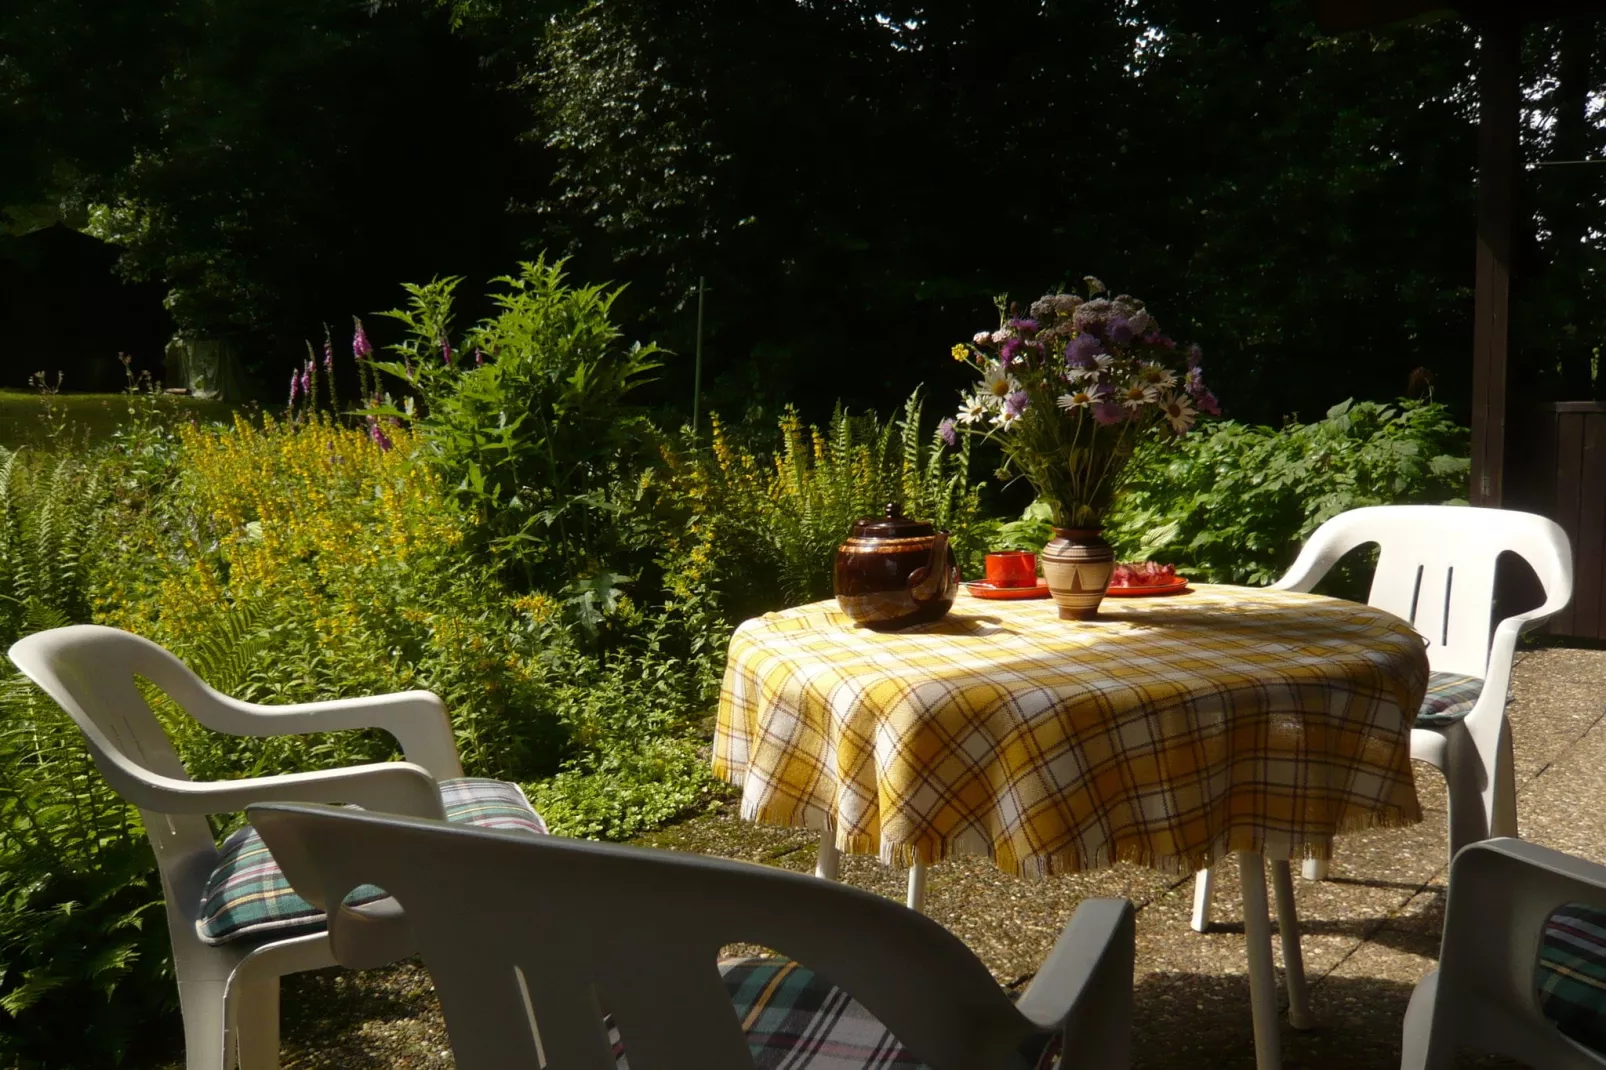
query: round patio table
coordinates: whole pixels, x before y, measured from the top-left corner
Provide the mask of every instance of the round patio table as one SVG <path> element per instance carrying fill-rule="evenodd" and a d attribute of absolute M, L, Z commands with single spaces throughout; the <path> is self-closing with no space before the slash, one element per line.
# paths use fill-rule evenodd
<path fill-rule="evenodd" d="M 987 853 L 1003 870 L 1023 875 L 1066 873 L 1128 861 L 1184 874 L 1239 853 L 1258 1065 L 1267 1070 L 1280 1065 L 1264 859 L 1273 859 L 1293 1025 L 1308 1021 L 1288 859 L 1328 858 L 1337 832 L 1421 821 L 1409 759 L 1410 729 L 1426 688 L 1428 665 L 1422 640 L 1403 620 L 1365 605 L 1297 592 L 1204 585 L 1171 597 L 1106 599 L 1095 621 L 1060 621 L 1053 601 L 987 601 L 962 592 L 951 614 L 937 622 L 886 634 L 855 627 L 832 599 L 744 621 L 732 636 L 712 755 L 716 773 L 741 788 L 744 819 L 824 831 L 818 872 L 834 878 L 839 851 L 871 855 L 910 868 L 910 906 L 920 908 L 926 865 L 961 854 Z"/>

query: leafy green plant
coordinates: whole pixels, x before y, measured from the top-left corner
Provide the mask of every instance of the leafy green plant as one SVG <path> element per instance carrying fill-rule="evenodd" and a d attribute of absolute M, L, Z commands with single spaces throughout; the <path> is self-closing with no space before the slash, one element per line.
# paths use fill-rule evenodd
<path fill-rule="evenodd" d="M 475 516 L 493 548 L 525 588 L 554 591 L 574 585 L 569 597 L 585 604 L 582 615 L 613 588 L 599 589 L 597 580 L 608 572 L 617 543 L 613 530 L 622 504 L 611 490 L 630 467 L 624 460 L 639 449 L 647 425 L 643 413 L 626 400 L 659 365 L 654 345 L 625 344 L 610 315 L 621 290 L 567 284 L 563 262 L 542 259 L 521 264 L 518 274 L 493 280 L 502 288 L 489 296 L 498 311 L 452 341 L 452 310 L 458 277 L 407 286 L 409 305 L 385 314 L 406 326 L 407 338 L 391 348 L 397 359 L 376 365 L 420 398 L 418 411 L 382 405 L 373 410 L 392 418 L 409 417 L 426 444 L 429 460 L 441 473 L 458 501 Z"/>
<path fill-rule="evenodd" d="M 118 798 L 93 766 L 76 726 L 6 662 L 0 670 L 0 1065 L 88 1065 L 118 1062 L 138 1040 L 164 1035 L 156 1026 L 172 1005 L 160 884 L 135 811 Z M 114 459 L 105 454 L 56 456 L 0 450 L 0 643 L 7 645 L 23 634 L 90 618 L 91 564 L 100 546 Z"/>
<path fill-rule="evenodd" d="M 1467 430 L 1457 425 L 1441 403 L 1404 401 L 1393 405 L 1347 401 L 1330 408 L 1324 420 L 1274 429 L 1227 421 L 1208 425 L 1163 449 L 1149 446 L 1139 452 L 1105 531 L 1121 559 L 1169 561 L 1198 580 L 1259 585 L 1273 581 L 1291 564 L 1302 542 L 1324 521 L 1348 509 L 1388 503 L 1461 503 L 1469 467 Z M 1353 580 L 1341 575 L 1334 581 L 1342 585 Z"/>
<path fill-rule="evenodd" d="M 625 839 L 681 816 L 703 809 L 729 794 L 729 788 L 712 775 L 705 746 L 689 739 L 663 738 L 598 752 L 550 779 L 525 786 L 528 796 L 547 821 L 553 833 L 607 840 Z"/>
<path fill-rule="evenodd" d="M 732 618 L 831 596 L 834 552 L 858 517 L 879 514 L 892 502 L 908 514 L 948 531 L 962 568 L 973 569 L 985 549 L 978 485 L 969 480 L 969 441 L 947 451 L 940 435 L 921 432 L 922 401 L 918 389 L 906 402 L 900 417 L 882 423 L 874 414 L 852 415 L 839 406 L 825 428 L 806 427 L 793 409 L 779 419 L 780 444 L 771 457 L 734 445 L 716 416 L 707 450 L 665 451 L 667 472 L 656 487 L 666 548 L 661 559 L 671 591 L 711 590 Z"/>

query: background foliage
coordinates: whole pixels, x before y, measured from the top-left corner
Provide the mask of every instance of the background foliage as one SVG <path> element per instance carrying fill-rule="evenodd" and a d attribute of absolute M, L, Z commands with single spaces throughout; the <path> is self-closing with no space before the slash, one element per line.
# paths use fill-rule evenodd
<path fill-rule="evenodd" d="M 1323 420 L 1274 429 L 1228 421 L 1212 423 L 1173 443 L 1147 443 L 1135 458 L 1118 507 L 1105 530 L 1121 560 L 1158 560 L 1175 564 L 1189 576 L 1207 582 L 1265 585 L 1277 579 L 1293 562 L 1301 545 L 1321 523 L 1349 509 L 1391 503 L 1462 504 L 1469 464 L 1467 431 L 1453 422 L 1442 403 L 1405 402 L 1395 405 L 1346 401 L 1332 407 Z"/>
<path fill-rule="evenodd" d="M 990 294 L 1032 291 L 1089 262 L 1151 300 L 1177 335 L 1207 339 L 1221 395 L 1250 423 L 1315 417 L 1339 397 L 1393 398 L 1425 367 L 1454 411 L 1464 412 L 1470 363 L 1476 35 L 1451 17 L 1338 36 L 1319 34 L 1306 1 L 1018 0 L 798 4 L 787 0 L 540 2 L 419 0 L 204 3 L 19 0 L 0 11 L 0 137 L 9 149 L 0 195 L 14 229 L 58 217 L 119 242 L 127 274 L 162 285 L 181 331 L 238 340 L 275 384 L 321 325 L 386 305 L 394 278 L 465 275 L 476 289 L 520 252 L 572 253 L 581 276 L 631 284 L 622 311 L 680 357 L 644 402 L 689 410 L 695 280 L 709 279 L 706 344 L 711 406 L 733 416 L 794 403 L 807 421 L 824 419 L 835 402 L 885 410 L 908 392 L 901 370 L 967 333 Z M 1515 313 L 1519 388 L 1534 397 L 1598 392 L 1596 354 L 1606 309 L 1586 298 L 1600 272 L 1606 208 L 1598 167 L 1525 168 Z M 1606 148 L 1598 97 L 1606 73 L 1596 24 L 1579 20 L 1528 31 L 1522 125 L 1526 164 L 1586 159 Z"/>

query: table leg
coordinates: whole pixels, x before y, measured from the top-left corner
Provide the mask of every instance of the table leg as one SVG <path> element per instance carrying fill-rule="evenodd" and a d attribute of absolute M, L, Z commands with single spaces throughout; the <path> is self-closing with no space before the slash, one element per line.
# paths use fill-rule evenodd
<path fill-rule="evenodd" d="M 1259 852 L 1239 851 L 1238 856 L 1242 890 L 1253 1029 L 1257 1070 L 1281 1070 L 1278 1011 L 1263 855 Z"/>
<path fill-rule="evenodd" d="M 1208 931 L 1210 924 L 1211 905 L 1213 896 L 1214 868 L 1207 868 L 1196 872 L 1193 907 L 1190 925 L 1193 930 L 1202 933 Z"/>
<path fill-rule="evenodd" d="M 822 833 L 817 859 L 816 876 L 826 880 L 839 880 L 840 851 L 834 846 L 834 833 L 828 830 Z"/>
<path fill-rule="evenodd" d="M 923 911 L 925 892 L 927 864 L 916 862 L 910 867 L 908 875 L 907 898 L 906 903 L 910 910 Z"/>
<path fill-rule="evenodd" d="M 1276 860 L 1271 863 L 1274 894 L 1285 969 L 1285 980 L 1289 1001 L 1288 1019 L 1291 1027 L 1302 1030 L 1313 1028 L 1315 1024 L 1309 1006 L 1290 863 L 1285 860 Z"/>

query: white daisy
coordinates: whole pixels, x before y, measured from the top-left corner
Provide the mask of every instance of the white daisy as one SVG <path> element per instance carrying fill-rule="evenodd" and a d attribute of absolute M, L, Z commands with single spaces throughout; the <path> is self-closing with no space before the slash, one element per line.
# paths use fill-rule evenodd
<path fill-rule="evenodd" d="M 1060 396 L 1055 403 L 1068 412 L 1091 406 L 1095 400 L 1091 391 L 1086 389 L 1080 389 L 1068 394 Z"/>
<path fill-rule="evenodd" d="M 1020 413 L 1005 405 L 993 417 L 993 422 L 999 429 L 1008 430 L 1020 419 Z"/>
<path fill-rule="evenodd" d="M 1145 384 L 1140 381 L 1135 381 L 1118 394 L 1121 403 L 1130 409 L 1137 410 L 1148 404 L 1156 403 L 1158 399 L 1158 393 L 1154 387 Z"/>
<path fill-rule="evenodd" d="M 1168 394 L 1160 403 L 1164 416 L 1170 423 L 1174 431 L 1179 434 L 1184 433 L 1194 424 L 1197 414 L 1186 395 Z"/>
<path fill-rule="evenodd" d="M 1176 377 L 1171 371 L 1162 365 L 1152 362 L 1146 362 L 1139 369 L 1137 375 L 1138 382 L 1159 390 L 1170 390 L 1176 386 Z"/>
<path fill-rule="evenodd" d="M 991 363 L 987 368 L 983 376 L 982 391 L 984 395 L 995 399 L 999 402 L 1020 389 L 1019 383 L 1005 372 L 999 363 Z"/>
<path fill-rule="evenodd" d="M 959 423 L 970 425 L 980 422 L 985 418 L 988 412 L 988 406 L 981 398 L 973 396 L 966 399 L 958 414 Z"/>

